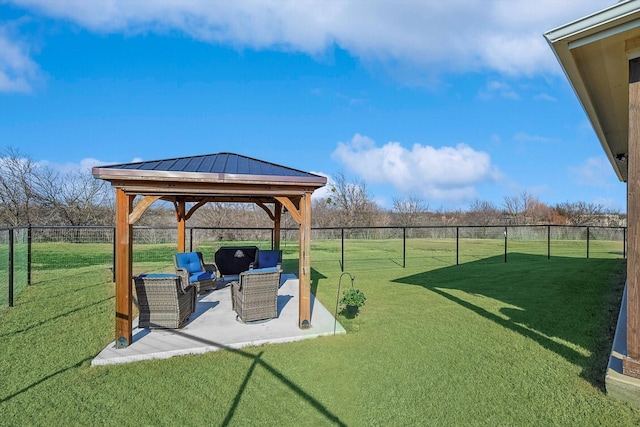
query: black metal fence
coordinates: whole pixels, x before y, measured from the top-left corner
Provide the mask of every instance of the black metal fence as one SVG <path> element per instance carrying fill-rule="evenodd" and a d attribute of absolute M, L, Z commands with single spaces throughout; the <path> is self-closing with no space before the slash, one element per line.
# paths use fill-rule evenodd
<path fill-rule="evenodd" d="M 622 227 L 572 226 L 541 225 L 537 226 L 431 226 L 409 227 L 336 227 L 312 228 L 312 250 L 314 242 L 327 243 L 332 258 L 339 262 L 343 272 L 347 264 L 372 261 L 371 245 L 361 245 L 368 240 L 377 240 L 381 243 L 375 246 L 391 252 L 396 264 L 404 268 L 411 257 L 438 256 L 446 258 L 445 262 L 452 264 L 490 256 L 503 258 L 506 263 L 510 253 L 533 251 L 540 256 L 574 256 L 578 253 L 587 258 L 605 256 L 626 257 L 627 229 Z M 15 297 L 37 278 L 47 275 L 52 271 L 81 269 L 88 266 L 103 265 L 115 275 L 115 227 L 82 226 L 78 227 L 68 226 L 56 227 L 32 226 L 0 229 L 0 308 L 13 306 Z M 227 245 L 250 244 L 263 248 L 273 246 L 274 232 L 272 228 L 223 228 L 191 227 L 187 229 L 186 245 L 189 250 L 201 251 L 206 259 L 212 259 L 217 248 Z M 170 269 L 177 239 L 177 229 L 173 227 L 133 227 L 133 255 L 134 273 L 150 267 Z M 297 254 L 298 228 L 281 229 L 281 247 L 293 254 Z M 482 251 L 476 249 L 479 241 L 491 241 L 489 254 L 484 244 Z"/>

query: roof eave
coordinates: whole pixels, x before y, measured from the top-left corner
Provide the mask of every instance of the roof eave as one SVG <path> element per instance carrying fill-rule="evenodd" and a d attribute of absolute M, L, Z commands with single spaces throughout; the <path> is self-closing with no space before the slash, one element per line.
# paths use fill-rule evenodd
<path fill-rule="evenodd" d="M 626 167 L 615 158 L 621 154 L 611 149 L 617 143 L 611 139 L 613 134 L 598 114 L 596 105 L 600 100 L 592 98 L 586 84 L 581 75 L 579 67 L 572 54 L 572 50 L 606 38 L 636 29 L 640 26 L 640 2 L 636 0 L 617 3 L 601 11 L 559 27 L 544 34 L 588 117 L 603 148 L 619 179 L 625 182 L 626 178 Z"/>
<path fill-rule="evenodd" d="M 319 175 L 311 175 L 303 177 L 299 176 L 232 174 L 224 173 L 180 172 L 142 170 L 120 169 L 95 167 L 92 170 L 93 177 L 109 181 L 115 180 L 122 181 L 132 181 L 151 180 L 167 182 L 173 181 L 190 182 L 204 182 L 226 184 L 253 184 L 304 185 L 318 187 L 324 186 L 327 182 L 327 178 Z"/>

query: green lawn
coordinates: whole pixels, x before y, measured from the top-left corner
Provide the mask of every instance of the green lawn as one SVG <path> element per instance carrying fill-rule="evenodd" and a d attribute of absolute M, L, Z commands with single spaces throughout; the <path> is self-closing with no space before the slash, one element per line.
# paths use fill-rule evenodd
<path fill-rule="evenodd" d="M 346 242 L 345 269 L 355 276 L 355 286 L 366 292 L 367 302 L 356 319 L 339 318 L 348 334 L 296 342 L 105 367 L 90 367 L 90 360 L 113 339 L 114 287 L 109 264 L 77 265 L 63 269 L 45 267 L 34 276 L 36 281 L 16 298 L 16 307 L 0 312 L 0 425 L 233 425 L 316 426 L 320 425 L 565 426 L 640 426 L 640 412 L 606 396 L 603 384 L 612 326 L 619 303 L 625 268 L 617 242 L 598 242 L 597 255 L 586 260 L 583 246 L 570 242 L 554 249 L 565 254 L 547 259 L 545 243 L 528 242 L 510 250 L 506 264 L 501 240 L 467 240 L 461 250 L 460 265 L 455 266 L 455 241 L 410 240 L 404 269 L 401 240 Z M 340 242 L 314 241 L 312 249 L 312 289 L 325 306 L 333 312 L 340 273 Z M 69 245 L 62 251 L 73 260 L 89 259 L 84 245 Z M 297 247 L 285 246 L 285 270 L 295 271 Z M 138 268 L 154 268 L 154 264 L 138 264 Z M 350 285 L 345 276 L 342 287 Z"/>

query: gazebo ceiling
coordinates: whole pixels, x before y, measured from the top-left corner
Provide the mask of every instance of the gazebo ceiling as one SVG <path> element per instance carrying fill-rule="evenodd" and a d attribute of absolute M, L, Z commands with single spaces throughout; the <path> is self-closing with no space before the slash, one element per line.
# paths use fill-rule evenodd
<path fill-rule="evenodd" d="M 185 197 L 189 200 L 200 200 L 204 197 L 214 198 L 218 201 L 252 201 L 279 196 L 298 196 L 306 192 L 312 192 L 316 189 L 325 185 L 327 181 L 326 177 L 232 153 L 219 153 L 206 155 L 94 167 L 92 171 L 94 177 L 109 181 L 113 187 L 123 189 L 129 194 L 159 195 L 170 199 L 176 196 Z"/>

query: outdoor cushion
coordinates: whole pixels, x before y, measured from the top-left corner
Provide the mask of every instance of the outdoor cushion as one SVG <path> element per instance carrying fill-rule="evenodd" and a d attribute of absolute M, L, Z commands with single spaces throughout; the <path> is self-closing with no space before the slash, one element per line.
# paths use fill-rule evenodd
<path fill-rule="evenodd" d="M 191 274 L 204 271 L 203 270 L 202 264 L 197 252 L 186 252 L 182 253 L 176 253 L 176 264 L 178 267 L 185 268 Z"/>
<path fill-rule="evenodd" d="M 192 274 L 190 274 L 189 278 L 190 282 L 194 282 L 206 280 L 215 279 L 216 276 L 215 273 L 198 271 Z"/>
<path fill-rule="evenodd" d="M 282 251 L 278 250 L 258 250 L 256 256 L 256 260 L 251 266 L 255 268 L 276 267 L 281 269 L 282 255 Z"/>
<path fill-rule="evenodd" d="M 264 273 L 270 272 L 274 272 L 278 271 L 277 267 L 265 267 L 267 268 L 252 269 L 245 272 L 243 273 L 247 274 Z"/>

